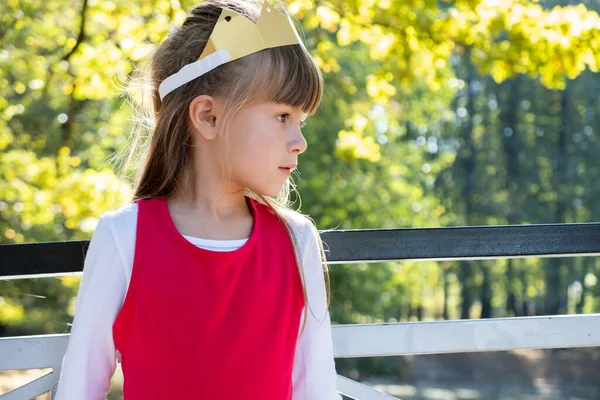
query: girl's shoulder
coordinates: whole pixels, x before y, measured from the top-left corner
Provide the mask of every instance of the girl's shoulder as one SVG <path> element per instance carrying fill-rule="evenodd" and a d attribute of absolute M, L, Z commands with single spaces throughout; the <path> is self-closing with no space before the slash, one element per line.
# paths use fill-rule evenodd
<path fill-rule="evenodd" d="M 135 249 L 138 207 L 137 203 L 131 202 L 105 212 L 101 215 L 94 235 L 98 238 L 95 245 L 101 247 L 103 253 L 115 253 L 119 255 L 119 259 L 123 266 L 125 274 L 125 280 L 128 284 L 131 274 Z"/>
<path fill-rule="evenodd" d="M 118 231 L 122 231 L 121 228 L 125 228 L 132 225 L 135 226 L 137 221 L 138 206 L 136 202 L 131 202 L 118 207 L 111 210 L 107 211 L 101 215 L 100 219 L 103 221 L 108 222 L 112 228 Z"/>
<path fill-rule="evenodd" d="M 310 242 L 318 235 L 318 231 L 313 221 L 309 216 L 288 208 L 281 210 L 281 214 L 296 235 L 298 239 L 305 243 Z"/>
<path fill-rule="evenodd" d="M 313 225 L 311 220 L 309 216 L 305 215 L 298 211 L 293 210 L 288 208 L 281 208 L 281 214 L 290 225 L 297 228 L 308 228 Z"/>
<path fill-rule="evenodd" d="M 275 209 L 261 201 L 256 200 L 251 198 L 257 210 L 260 210 L 259 215 L 263 217 L 269 218 L 275 221 L 283 219 L 292 230 L 298 237 L 304 237 L 313 236 L 316 232 L 316 228 L 309 216 L 285 206 L 279 205 L 274 205 Z"/>
<path fill-rule="evenodd" d="M 96 230 L 105 232 L 111 236 L 123 260 L 127 262 L 132 260 L 135 243 L 137 224 L 138 205 L 134 201 L 105 212 L 101 215 Z"/>

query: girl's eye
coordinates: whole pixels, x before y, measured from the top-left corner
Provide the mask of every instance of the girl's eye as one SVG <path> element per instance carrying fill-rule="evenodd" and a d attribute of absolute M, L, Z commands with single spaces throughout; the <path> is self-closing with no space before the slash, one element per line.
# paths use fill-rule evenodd
<path fill-rule="evenodd" d="M 277 119 L 278 118 L 280 122 L 285 123 L 290 116 L 290 114 L 288 113 L 285 113 L 277 115 Z M 300 121 L 300 127 L 302 128 L 306 125 L 306 121 L 302 120 L 304 121 Z"/>

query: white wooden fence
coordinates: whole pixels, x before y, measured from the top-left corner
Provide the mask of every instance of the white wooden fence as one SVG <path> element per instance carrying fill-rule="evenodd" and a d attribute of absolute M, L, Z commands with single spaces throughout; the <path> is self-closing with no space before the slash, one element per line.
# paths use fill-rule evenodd
<path fill-rule="evenodd" d="M 600 346 L 600 314 L 588 315 L 509 318 L 481 320 L 468 320 L 382 324 L 340 325 L 333 327 L 334 355 L 338 358 L 408 355 L 492 351 L 524 349 L 543 349 Z M 0 396 L 1 400 L 22 400 L 31 398 L 52 390 L 58 380 L 62 358 L 66 350 L 69 334 L 0 338 L 0 370 L 52 368 L 52 372 L 11 392 Z M 341 376 L 338 380 L 338 391 L 351 398 L 365 400 L 389 399 L 394 398 Z"/>

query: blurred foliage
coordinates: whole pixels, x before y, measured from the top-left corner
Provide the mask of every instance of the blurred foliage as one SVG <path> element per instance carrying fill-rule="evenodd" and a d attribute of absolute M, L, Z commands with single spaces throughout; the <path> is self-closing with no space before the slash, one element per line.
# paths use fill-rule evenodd
<path fill-rule="evenodd" d="M 325 1 L 293 0 L 288 7 L 303 25 L 306 43 L 325 75 L 326 89 L 320 111 L 308 121 L 305 131 L 310 150 L 302 156 L 298 184 L 304 213 L 312 215 L 321 229 L 385 228 L 594 221 L 600 219 L 600 164 L 596 133 L 600 129 L 599 114 L 600 19 L 595 2 L 572 5 L 550 0 L 473 0 L 439 1 L 376 0 Z M 124 83 L 133 69 L 173 27 L 181 24 L 192 1 L 28 1 L 4 0 L 0 22 L 0 244 L 87 239 L 101 214 L 130 200 L 131 187 L 114 173 L 109 159 L 125 144 L 133 114 L 121 96 Z M 595 259 L 525 260 L 458 263 L 399 263 L 332 266 L 334 321 L 339 323 L 592 312 L 599 312 L 598 265 Z M 0 334 L 67 332 L 79 278 L 64 278 L 0 282 Z"/>

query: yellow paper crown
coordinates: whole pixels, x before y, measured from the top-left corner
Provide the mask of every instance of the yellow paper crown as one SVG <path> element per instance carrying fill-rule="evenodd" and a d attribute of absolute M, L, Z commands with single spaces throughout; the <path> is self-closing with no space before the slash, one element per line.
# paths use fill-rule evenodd
<path fill-rule="evenodd" d="M 265 49 L 289 45 L 302 44 L 291 20 L 270 5 L 265 0 L 261 13 L 256 23 L 230 9 L 223 9 L 204 49 L 198 60 L 181 68 L 178 72 L 166 78 L 159 86 L 159 93 L 161 100 L 169 93 L 186 83 L 201 76 L 219 66 Z"/>

